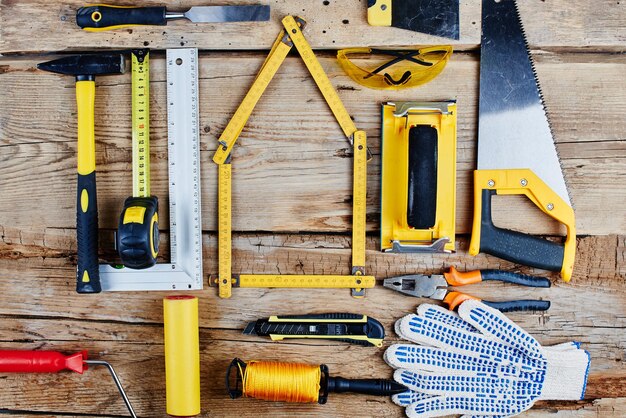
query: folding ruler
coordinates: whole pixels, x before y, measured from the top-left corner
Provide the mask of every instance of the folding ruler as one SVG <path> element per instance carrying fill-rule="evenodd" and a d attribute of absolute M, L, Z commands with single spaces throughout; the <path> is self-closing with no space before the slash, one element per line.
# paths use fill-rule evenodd
<path fill-rule="evenodd" d="M 375 287 L 375 276 L 364 276 L 365 258 L 367 148 L 365 132 L 357 129 L 327 76 L 301 31 L 305 23 L 303 19 L 287 15 L 282 21 L 284 27 L 274 43 L 271 50 L 254 82 L 219 139 L 219 145 L 212 160 L 218 165 L 218 241 L 219 273 L 218 278 L 210 280 L 210 285 L 219 287 L 219 297 L 226 298 L 231 296 L 231 287 L 346 288 L 352 289 L 352 296 L 363 297 L 365 288 Z M 231 270 L 231 217 L 232 169 L 230 157 L 233 146 L 257 103 L 260 98 L 293 46 L 295 46 L 354 150 L 352 261 L 352 275 L 258 275 L 254 274 L 233 276 Z"/>
<path fill-rule="evenodd" d="M 203 289 L 202 264 L 202 239 L 200 189 L 199 135 L 198 98 L 198 54 L 195 48 L 168 49 L 166 54 L 167 82 L 169 198 L 170 224 L 170 246 L 171 258 L 170 263 L 156 265 L 143 269 L 132 269 L 114 265 L 100 265 L 100 275 L 103 291 L 174 290 Z"/>

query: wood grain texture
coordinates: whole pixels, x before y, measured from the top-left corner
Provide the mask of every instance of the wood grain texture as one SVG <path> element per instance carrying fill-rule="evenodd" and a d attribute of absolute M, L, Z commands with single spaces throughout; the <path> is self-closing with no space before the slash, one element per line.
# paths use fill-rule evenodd
<path fill-rule="evenodd" d="M 76 111 L 73 78 L 36 71 L 36 63 L 54 58 L 50 53 L 106 48 L 152 47 L 201 47 L 200 88 L 204 274 L 217 275 L 216 222 L 216 171 L 211 159 L 217 139 L 248 89 L 279 29 L 280 16 L 299 13 L 309 21 L 305 32 L 357 126 L 367 132 L 373 159 L 368 165 L 367 272 L 381 279 L 411 273 L 438 273 L 452 265 L 461 270 L 495 268 L 551 277 L 552 288 L 532 290 L 493 282 L 472 286 L 463 291 L 488 300 L 535 298 L 552 300 L 552 308 L 546 313 L 511 313 L 510 317 L 546 345 L 577 339 L 593 358 L 584 401 L 542 401 L 522 416 L 529 418 L 620 418 L 626 416 L 626 161 L 626 55 L 626 1 L 530 0 L 518 1 L 578 220 L 577 258 L 572 283 L 563 283 L 557 275 L 516 265 L 482 254 L 471 258 L 467 253 L 472 212 L 471 177 L 475 165 L 480 24 L 480 0 L 461 0 L 461 36 L 448 67 L 436 80 L 420 88 L 396 92 L 369 91 L 351 81 L 336 64 L 334 48 L 354 46 L 436 44 L 449 41 L 392 28 L 373 28 L 366 24 L 365 0 L 271 0 L 272 20 L 267 23 L 198 25 L 176 21 L 165 27 L 140 27 L 112 32 L 86 33 L 75 26 L 74 13 L 83 1 L 0 0 L 0 71 L 0 349 L 89 350 L 90 356 L 113 363 L 140 417 L 165 417 L 162 299 L 166 292 L 109 293 L 85 296 L 74 293 L 76 256 L 75 221 Z M 247 124 L 234 150 L 233 273 L 348 274 L 350 266 L 351 150 L 300 59 L 290 55 Z M 404 412 L 387 398 L 334 394 L 327 405 L 292 405 L 247 399 L 229 400 L 224 387 L 224 373 L 232 357 L 326 363 L 335 376 L 391 378 L 392 371 L 382 360 L 383 350 L 323 341 L 296 340 L 279 343 L 240 334 L 246 322 L 270 315 L 348 311 L 370 315 L 385 324 L 386 346 L 399 340 L 393 331 L 394 321 L 428 300 L 406 297 L 378 286 L 362 300 L 352 299 L 348 290 L 233 289 L 233 298 L 224 300 L 205 284 L 205 290 L 191 293 L 200 297 L 202 417 L 262 416 L 403 417 Z M 384 101 L 436 100 L 456 98 L 459 106 L 457 161 L 457 252 L 449 255 L 385 254 L 379 252 L 380 103 Z M 112 235 L 124 200 L 131 192 L 130 75 L 97 78 L 96 123 L 101 261 L 116 261 Z M 64 373 L 53 375 L 0 374 L 0 414 L 18 417 L 127 416 L 124 406 L 106 370 L 93 367 L 83 375 Z M 153 191 L 160 199 L 160 219 L 168 219 L 165 74 L 164 51 L 151 52 L 151 147 Z M 564 232 L 523 199 L 497 198 L 493 214 L 498 225 L 550 237 Z M 160 262 L 169 260 L 167 224 L 162 221 Z M 201 0 L 167 2 L 172 10 L 208 3 Z M 143 5 L 163 4 L 157 0 L 144 0 Z"/>
<path fill-rule="evenodd" d="M 15 238 L 6 238 L 0 249 L 0 291 L 5 301 L 0 308 L 0 344 L 5 349 L 54 349 L 68 352 L 87 348 L 94 357 L 104 358 L 114 364 L 141 416 L 159 416 L 164 409 L 162 320 L 161 299 L 165 293 L 111 293 L 83 297 L 73 293 L 74 258 L 66 255 L 68 241 L 59 234 L 46 238 L 49 249 L 40 245 L 42 237 L 5 230 L 5 237 L 21 236 L 21 243 Z M 364 300 L 352 299 L 347 291 L 267 289 L 235 289 L 231 300 L 218 299 L 215 287 L 192 293 L 200 297 L 200 309 L 203 416 L 249 415 L 256 411 L 265 415 L 341 416 L 348 411 L 363 411 L 358 416 L 386 415 L 400 417 L 404 413 L 386 399 L 335 395 L 326 406 L 275 404 L 247 399 L 234 401 L 227 400 L 222 378 L 229 360 L 236 356 L 246 359 L 281 359 L 328 364 L 332 371 L 345 377 L 390 377 L 391 371 L 382 360 L 382 349 L 356 347 L 334 342 L 297 340 L 281 343 L 239 334 L 248 321 L 274 314 L 325 312 L 329 306 L 370 315 L 386 325 L 386 345 L 397 342 L 392 322 L 426 300 L 403 296 L 379 287 L 370 290 Z M 468 287 L 467 292 L 487 299 L 540 298 L 552 300 L 551 310 L 545 313 L 513 313 L 509 316 L 547 346 L 573 339 L 581 342 L 593 358 L 586 402 L 542 403 L 529 417 L 540 416 L 549 411 L 565 409 L 580 417 L 592 416 L 593 411 L 600 411 L 600 416 L 619 416 L 623 401 L 602 398 L 626 397 L 626 310 L 624 306 L 626 276 L 615 273 L 615 264 L 622 265 L 626 236 L 585 237 L 579 241 L 578 274 L 569 285 L 553 279 L 553 288 L 530 290 L 512 285 L 484 284 Z M 234 272 L 278 273 L 313 273 L 346 272 L 349 264 L 348 237 L 333 235 L 236 234 L 234 238 Z M 93 369 L 84 375 L 32 376 L 5 375 L 1 377 L 8 384 L 2 394 L 3 407 L 19 410 L 113 414 L 124 414 L 124 408 L 104 370 Z M 381 278 L 415 272 L 436 272 L 452 264 L 462 269 L 485 268 L 513 268 L 510 264 L 485 256 L 468 258 L 464 251 L 451 256 L 385 255 L 373 249 L 374 239 L 368 241 L 368 272 Z M 205 267 L 208 274 L 216 274 L 215 237 L 208 234 L 205 238 Z M 20 282 L 29 277 L 29 292 L 25 293 Z M 58 251 L 57 256 L 42 256 L 42 251 Z M 459 240 L 459 247 L 467 249 L 467 240 Z M 13 259 L 6 258 L 7 251 L 15 254 Z M 600 265 L 598 254 L 604 255 Z"/>
<path fill-rule="evenodd" d="M 373 27 L 367 24 L 366 2 L 358 0 L 274 0 L 269 2 L 271 9 L 271 21 L 262 23 L 194 24 L 184 21 L 171 22 L 166 26 L 135 27 L 121 30 L 92 33 L 83 31 L 75 25 L 75 11 L 86 2 L 78 0 L 51 2 L 40 0 L 1 0 L 0 5 L 0 54 L 102 48 L 133 48 L 146 47 L 161 49 L 185 46 L 206 49 L 269 49 L 280 28 L 280 19 L 287 14 L 302 15 L 307 21 L 306 35 L 314 48 L 322 49 L 361 46 L 395 46 L 452 43 L 459 49 L 476 48 L 480 41 L 480 0 L 464 0 L 460 2 L 460 41 L 454 41 L 395 28 Z M 626 43 L 626 5 L 618 1 L 553 0 L 549 2 L 537 0 L 519 2 L 520 11 L 531 46 L 541 48 L 559 47 L 619 51 Z M 184 10 L 190 6 L 208 4 L 201 0 L 167 2 L 170 10 Z M 141 5 L 164 5 L 157 0 L 145 0 Z M 106 3 L 129 5 L 127 1 L 113 0 Z M 35 32 L 47 35 L 34 38 Z"/>
<path fill-rule="evenodd" d="M 299 57 L 288 58 L 255 110 L 233 151 L 233 229 L 240 231 L 348 231 L 351 221 L 351 149 Z M 626 56 L 551 54 L 537 55 L 537 68 L 576 213 L 578 234 L 626 234 L 626 216 L 616 216 L 626 205 L 625 175 L 626 171 L 626 119 L 620 116 L 626 112 L 626 85 L 622 82 L 626 69 Z M 7 197 L 0 202 L 0 224 L 20 227 L 36 225 L 51 228 L 73 228 L 75 177 L 76 115 L 73 78 L 33 70 L 37 60 L 4 60 L 0 65 L 0 90 L 8 92 L 0 98 L 0 133 L 2 177 L 0 183 Z M 456 98 L 459 103 L 457 185 L 457 233 L 470 232 L 472 211 L 472 171 L 475 166 L 478 61 L 473 54 L 455 54 L 446 70 L 434 81 L 418 89 L 395 92 L 381 92 L 361 88 L 347 77 L 332 57 L 324 56 L 321 61 L 358 127 L 366 130 L 374 158 L 368 165 L 368 230 L 378 230 L 380 182 L 380 103 L 386 101 Z M 216 169 L 211 159 L 218 137 L 250 85 L 264 57 L 264 53 L 231 54 L 215 53 L 202 55 L 200 76 L 203 230 L 216 230 Z M 96 129 L 100 223 L 103 228 L 115 228 L 124 198 L 131 193 L 130 75 L 99 77 L 96 98 Z M 164 60 L 154 52 L 151 74 L 151 114 L 152 191 L 161 199 L 161 219 L 167 219 L 167 168 Z M 496 224 L 538 234 L 560 234 L 561 229 L 523 198 L 495 198 L 494 213 Z M 52 204 L 55 210 L 39 210 Z"/>

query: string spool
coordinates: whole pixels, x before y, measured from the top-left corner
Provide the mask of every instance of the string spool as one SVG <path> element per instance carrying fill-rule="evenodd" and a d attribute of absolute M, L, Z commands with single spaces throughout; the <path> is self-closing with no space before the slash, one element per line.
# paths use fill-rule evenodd
<path fill-rule="evenodd" d="M 231 363 L 227 372 L 227 385 L 231 398 L 235 399 L 242 396 L 271 401 L 279 401 L 297 403 L 318 403 L 322 404 L 326 402 L 327 392 L 325 391 L 320 395 L 323 383 L 328 378 L 328 369 L 326 365 L 312 365 L 308 364 L 265 361 L 250 361 L 246 363 L 236 357 Z M 236 374 L 234 388 L 231 384 L 233 370 Z"/>

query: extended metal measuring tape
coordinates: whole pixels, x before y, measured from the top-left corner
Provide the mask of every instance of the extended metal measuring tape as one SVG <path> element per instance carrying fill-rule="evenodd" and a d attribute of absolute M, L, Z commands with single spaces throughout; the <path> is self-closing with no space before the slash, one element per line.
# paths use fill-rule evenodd
<path fill-rule="evenodd" d="M 194 290 L 203 288 L 202 261 L 202 240 L 200 182 L 198 84 L 198 54 L 195 48 L 168 49 L 166 55 L 167 85 L 169 204 L 170 220 L 170 263 L 156 264 L 147 268 L 135 269 L 117 265 L 100 264 L 99 270 L 103 291 L 170 290 Z M 148 144 L 149 96 L 146 98 L 149 84 L 147 55 L 135 68 L 136 56 L 133 60 L 133 197 L 150 196 L 149 185 L 149 151 Z M 158 229 L 150 228 L 149 232 L 158 236 Z"/>
<path fill-rule="evenodd" d="M 219 287 L 219 296 L 224 298 L 231 297 L 232 287 L 340 288 L 351 288 L 353 297 L 364 297 L 364 289 L 375 287 L 375 276 L 364 276 L 365 258 L 367 147 L 365 131 L 358 131 L 322 67 L 301 31 L 305 22 L 300 17 L 286 16 L 282 21 L 284 27 L 274 43 L 271 50 L 253 84 L 220 137 L 218 147 L 212 160 L 218 165 L 218 238 L 219 273 L 218 278 L 210 280 L 210 285 Z M 232 275 L 231 199 L 232 191 L 232 168 L 230 158 L 232 149 L 255 106 L 293 46 L 295 46 L 342 129 L 354 150 L 352 261 L 352 275 Z"/>

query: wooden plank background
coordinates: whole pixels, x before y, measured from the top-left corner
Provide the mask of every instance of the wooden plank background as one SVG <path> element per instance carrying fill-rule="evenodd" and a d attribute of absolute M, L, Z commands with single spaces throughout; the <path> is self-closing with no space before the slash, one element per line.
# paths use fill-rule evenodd
<path fill-rule="evenodd" d="M 84 348 L 115 365 L 139 416 L 165 416 L 165 399 L 161 299 L 166 293 L 109 293 L 84 297 L 74 294 L 76 114 L 73 78 L 36 71 L 36 64 L 59 52 L 146 46 L 157 49 L 185 46 L 201 48 L 200 87 L 204 271 L 216 275 L 216 171 L 211 158 L 218 137 L 250 85 L 279 29 L 279 19 L 286 14 L 300 14 L 309 21 L 305 33 L 358 127 L 366 130 L 374 158 L 368 165 L 368 213 L 367 272 L 380 279 L 414 272 L 435 273 L 453 264 L 460 269 L 499 268 L 551 276 L 552 289 L 529 290 L 507 285 L 473 286 L 467 292 L 497 301 L 530 296 L 553 301 L 548 313 L 513 313 L 511 317 L 546 345 L 577 339 L 593 356 L 586 399 L 578 402 L 540 402 L 525 417 L 621 417 L 626 415 L 626 211 L 626 82 L 626 3 L 617 1 L 529 0 L 519 3 L 577 216 L 578 254 L 572 283 L 567 284 L 548 274 L 484 255 L 467 256 L 471 217 L 471 175 L 475 165 L 480 19 L 480 1 L 461 1 L 461 37 L 449 65 L 436 80 L 420 88 L 395 92 L 367 90 L 351 81 L 336 64 L 334 49 L 345 46 L 435 44 L 443 40 L 400 30 L 367 26 L 364 1 L 272 0 L 272 20 L 268 23 L 207 25 L 174 22 L 163 28 L 149 27 L 89 34 L 75 27 L 73 14 L 81 1 L 0 0 L 0 189 L 0 349 L 51 349 L 71 352 Z M 289 56 L 257 107 L 234 150 L 233 272 L 240 273 L 348 273 L 350 264 L 351 150 L 298 56 Z M 281 343 L 240 335 L 247 321 L 274 314 L 350 311 L 371 315 L 386 325 L 388 345 L 396 341 L 392 323 L 426 300 L 404 297 L 378 286 L 362 300 L 353 300 L 345 290 L 235 289 L 231 300 L 219 300 L 213 287 L 192 293 L 200 297 L 202 416 L 404 416 L 387 398 L 352 395 L 332 395 L 327 405 L 290 405 L 245 399 L 230 401 L 223 385 L 225 369 L 232 358 L 300 361 L 328 364 L 333 374 L 349 377 L 390 377 L 392 372 L 381 359 L 384 350 L 302 340 Z M 387 101 L 450 99 L 458 100 L 457 253 L 450 255 L 394 255 L 379 253 L 380 102 Z M 113 260 L 112 235 L 123 200 L 130 192 L 130 74 L 97 78 L 96 133 L 102 260 Z M 66 373 L 55 375 L 0 375 L 0 412 L 15 416 L 122 416 L 127 412 L 105 370 L 94 368 L 82 376 Z M 160 197 L 161 219 L 168 219 L 164 51 L 153 51 L 151 71 L 151 131 L 153 192 Z M 544 236 L 560 235 L 563 231 L 521 198 L 496 199 L 496 224 Z M 169 258 L 167 226 L 162 224 L 162 261 Z M 168 2 L 174 11 L 203 1 Z"/>

